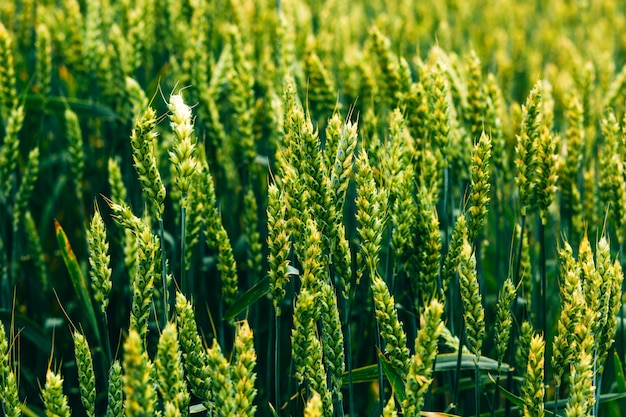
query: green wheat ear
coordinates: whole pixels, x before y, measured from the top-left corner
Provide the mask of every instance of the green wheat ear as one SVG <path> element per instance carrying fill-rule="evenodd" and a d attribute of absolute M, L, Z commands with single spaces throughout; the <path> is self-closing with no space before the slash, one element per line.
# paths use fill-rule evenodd
<path fill-rule="evenodd" d="M 123 380 L 122 375 L 122 369 L 118 360 L 115 360 L 112 364 L 109 372 L 108 387 L 108 392 L 107 417 L 120 417 L 124 416 Z"/>
<path fill-rule="evenodd" d="M 123 381 L 123 388 L 125 396 L 124 407 L 126 416 L 131 417 L 150 417 L 155 415 L 157 398 L 156 389 L 152 381 L 153 365 L 143 347 L 142 337 L 135 329 L 131 328 L 124 344 L 124 349 L 123 368 L 124 372 Z"/>
<path fill-rule="evenodd" d="M 158 389 L 162 399 L 166 407 L 169 405 L 173 406 L 181 416 L 186 416 L 188 413 L 190 398 L 184 378 L 182 359 L 179 346 L 176 327 L 175 323 L 168 323 L 161 334 L 158 345 L 156 358 L 154 364 L 158 381 Z"/>
<path fill-rule="evenodd" d="M 522 389 L 522 397 L 524 401 L 524 417 L 543 417 L 545 413 L 544 408 L 544 402 L 545 390 L 543 385 L 544 365 L 544 357 L 545 343 L 542 336 L 538 335 L 534 335 L 530 341 L 528 356 L 528 360 L 525 379 Z"/>
<path fill-rule="evenodd" d="M 19 399 L 17 382 L 12 368 L 10 362 L 11 354 L 7 337 L 4 326 L 0 319 L 0 409 L 4 410 L 7 416 L 14 417 L 19 417 L 21 414 L 21 405 Z"/>
<path fill-rule="evenodd" d="M 16 81 L 13 57 L 12 37 L 10 33 L 1 21 L 0 24 L 0 110 L 0 120 L 5 127 L 8 125 L 7 120 L 9 119 L 11 111 L 16 107 L 17 101 Z"/>
<path fill-rule="evenodd" d="M 87 341 L 83 334 L 77 331 L 73 334 L 75 349 L 75 355 L 78 372 L 79 385 L 81 401 L 86 411 L 88 417 L 95 417 L 96 387 L 96 383 L 91 352 Z"/>
<path fill-rule="evenodd" d="M 106 234 L 105 225 L 97 205 L 96 207 L 87 236 L 89 256 L 91 284 L 94 291 L 94 298 L 101 306 L 101 311 L 105 314 L 109 300 L 108 298 L 112 287 L 111 276 L 111 268 L 109 267 L 110 257 L 108 254 L 109 245 L 107 241 Z"/>
<path fill-rule="evenodd" d="M 63 378 L 57 373 L 48 368 L 46 375 L 46 381 L 42 393 L 42 397 L 46 412 L 47 417 L 71 417 L 71 411 L 68 404 L 68 398 L 63 392 Z"/>
<path fill-rule="evenodd" d="M 432 382 L 433 367 L 437 356 L 439 339 L 445 327 L 441 319 L 443 312 L 443 304 L 434 299 L 425 308 L 420 320 L 421 327 L 418 332 L 415 342 L 415 353 L 409 360 L 409 366 L 405 386 L 406 398 L 402 404 L 402 409 L 405 416 L 419 416 L 423 407 L 426 394 Z"/>

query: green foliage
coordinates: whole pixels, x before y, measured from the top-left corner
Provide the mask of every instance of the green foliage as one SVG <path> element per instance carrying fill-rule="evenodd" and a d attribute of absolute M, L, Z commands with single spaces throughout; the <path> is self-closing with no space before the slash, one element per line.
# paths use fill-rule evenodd
<path fill-rule="evenodd" d="M 249 415 L 418 415 L 423 412 L 494 415 L 613 415 L 624 408 L 622 357 L 626 343 L 622 301 L 626 192 L 626 69 L 623 65 L 626 6 L 616 1 L 495 2 L 242 0 L 24 1 L 0 1 L 0 399 L 3 415 L 71 415 L 84 407 L 87 415 L 130 416 Z M 613 350 L 615 367 L 606 366 Z"/>

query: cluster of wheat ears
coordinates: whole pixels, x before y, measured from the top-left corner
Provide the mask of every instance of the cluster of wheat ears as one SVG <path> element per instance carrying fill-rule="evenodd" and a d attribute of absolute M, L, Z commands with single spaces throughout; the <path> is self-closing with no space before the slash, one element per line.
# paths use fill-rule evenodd
<path fill-rule="evenodd" d="M 620 416 L 626 404 L 625 347 L 622 264 L 626 226 L 626 8 L 620 1 L 466 1 L 162 0 L 14 0 L 0 3 L 0 408 L 5 416 L 342 416 L 346 415 L 421 416 Z"/>

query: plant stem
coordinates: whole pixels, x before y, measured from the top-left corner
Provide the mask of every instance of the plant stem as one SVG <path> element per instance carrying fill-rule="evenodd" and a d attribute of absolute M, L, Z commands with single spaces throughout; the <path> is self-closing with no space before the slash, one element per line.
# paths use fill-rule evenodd
<path fill-rule="evenodd" d="M 344 297 L 345 330 L 346 346 L 346 364 L 348 376 L 348 391 L 349 399 L 348 403 L 349 409 L 349 415 L 354 417 L 354 393 L 352 375 L 352 342 L 350 324 L 350 295 L 348 292 L 347 297 Z"/>
<path fill-rule="evenodd" d="M 521 218 L 520 234 L 518 250 L 515 268 L 515 278 L 516 288 L 518 288 L 520 284 L 521 257 L 522 257 L 524 231 L 526 222 L 526 215 L 522 215 Z M 517 326 L 512 327 L 511 337 L 509 341 L 509 364 L 513 363 L 514 357 L 514 352 L 515 340 L 517 337 Z M 512 393 L 513 381 L 513 373 L 509 372 L 507 379 L 507 390 Z M 518 306 L 518 302 L 519 296 L 516 294 L 513 301 L 513 317 L 515 320 Z M 509 417 L 511 414 L 511 409 L 512 403 L 508 399 L 506 402 L 505 417 Z"/>
<path fill-rule="evenodd" d="M 463 348 L 463 340 L 465 336 L 465 325 L 464 321 L 461 321 L 461 328 L 459 334 L 459 345 L 457 355 L 456 376 L 452 393 L 452 402 L 456 408 L 458 406 L 458 395 L 461 367 Z"/>
<path fill-rule="evenodd" d="M 545 225 L 542 219 L 539 225 L 540 258 L 540 313 L 539 311 L 540 319 L 540 331 L 543 331 L 544 337 L 547 341 L 548 334 L 547 316 L 548 312 L 547 295 L 546 263 L 545 232 Z M 544 343 L 544 357 L 548 357 L 548 343 Z M 548 363 L 544 368 L 544 381 L 547 381 L 547 373 Z"/>
<path fill-rule="evenodd" d="M 476 416 L 480 416 L 480 393 L 481 389 L 480 384 L 480 371 L 478 363 L 478 355 L 475 359 L 475 396 Z"/>
<path fill-rule="evenodd" d="M 161 327 L 165 328 L 165 324 L 169 322 L 169 298 L 167 282 L 166 259 L 165 242 L 165 238 L 163 218 L 161 217 L 159 220 L 159 226 L 161 253 L 161 270 L 163 291 L 164 311 L 164 320 Z"/>
<path fill-rule="evenodd" d="M 280 316 L 275 313 L 275 347 L 274 351 L 275 355 L 274 361 L 275 369 L 275 376 L 274 380 L 275 386 L 275 404 L 277 412 L 279 415 L 280 405 Z"/>
<path fill-rule="evenodd" d="M 181 207 L 181 225 L 180 258 L 180 276 L 181 288 L 184 295 L 188 296 L 190 292 L 190 287 L 188 284 L 186 277 L 185 252 L 186 228 L 186 208 L 184 204 Z"/>

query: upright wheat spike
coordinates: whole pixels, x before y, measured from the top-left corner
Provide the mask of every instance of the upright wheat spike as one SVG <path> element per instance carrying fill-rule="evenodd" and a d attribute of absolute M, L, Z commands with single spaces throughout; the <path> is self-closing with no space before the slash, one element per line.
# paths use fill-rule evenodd
<path fill-rule="evenodd" d="M 152 381 L 153 369 L 153 365 L 143 347 L 142 337 L 135 328 L 131 328 L 124 344 L 124 350 L 123 367 L 124 371 L 123 382 L 123 388 L 125 396 L 124 407 L 126 416 L 131 417 L 145 417 L 154 416 L 156 412 L 157 398 L 156 388 Z"/>
<path fill-rule="evenodd" d="M 46 381 L 43 389 L 41 393 L 47 416 L 50 417 L 71 417 L 71 411 L 68 404 L 68 398 L 63 392 L 63 378 L 57 373 L 48 368 L 46 375 Z"/>
<path fill-rule="evenodd" d="M 96 387 L 96 383 L 91 351 L 85 336 L 76 330 L 73 335 L 75 347 L 75 355 L 78 372 L 79 385 L 81 402 L 85 408 L 88 417 L 95 417 Z"/>
<path fill-rule="evenodd" d="M 2 409 L 7 417 L 19 417 L 21 414 L 21 406 L 18 395 L 18 388 L 16 378 L 10 363 L 11 353 L 9 347 L 9 341 L 2 321 L 0 321 L 0 409 Z"/>
<path fill-rule="evenodd" d="M 526 374 L 524 383 L 522 389 L 522 397 L 524 401 L 524 417 L 543 417 L 545 413 L 543 400 L 545 395 L 543 383 L 544 369 L 544 360 L 545 344 L 542 335 L 534 335 L 530 342 L 528 354 L 528 363 L 526 369 Z"/>
<path fill-rule="evenodd" d="M 177 336 L 176 325 L 173 323 L 168 323 L 161 333 L 157 349 L 157 354 L 154 363 L 156 374 L 158 381 L 158 389 L 162 399 L 166 406 L 169 404 L 174 407 L 181 416 L 187 416 L 189 413 L 189 408 L 190 396 L 184 378 L 182 359 Z"/>

